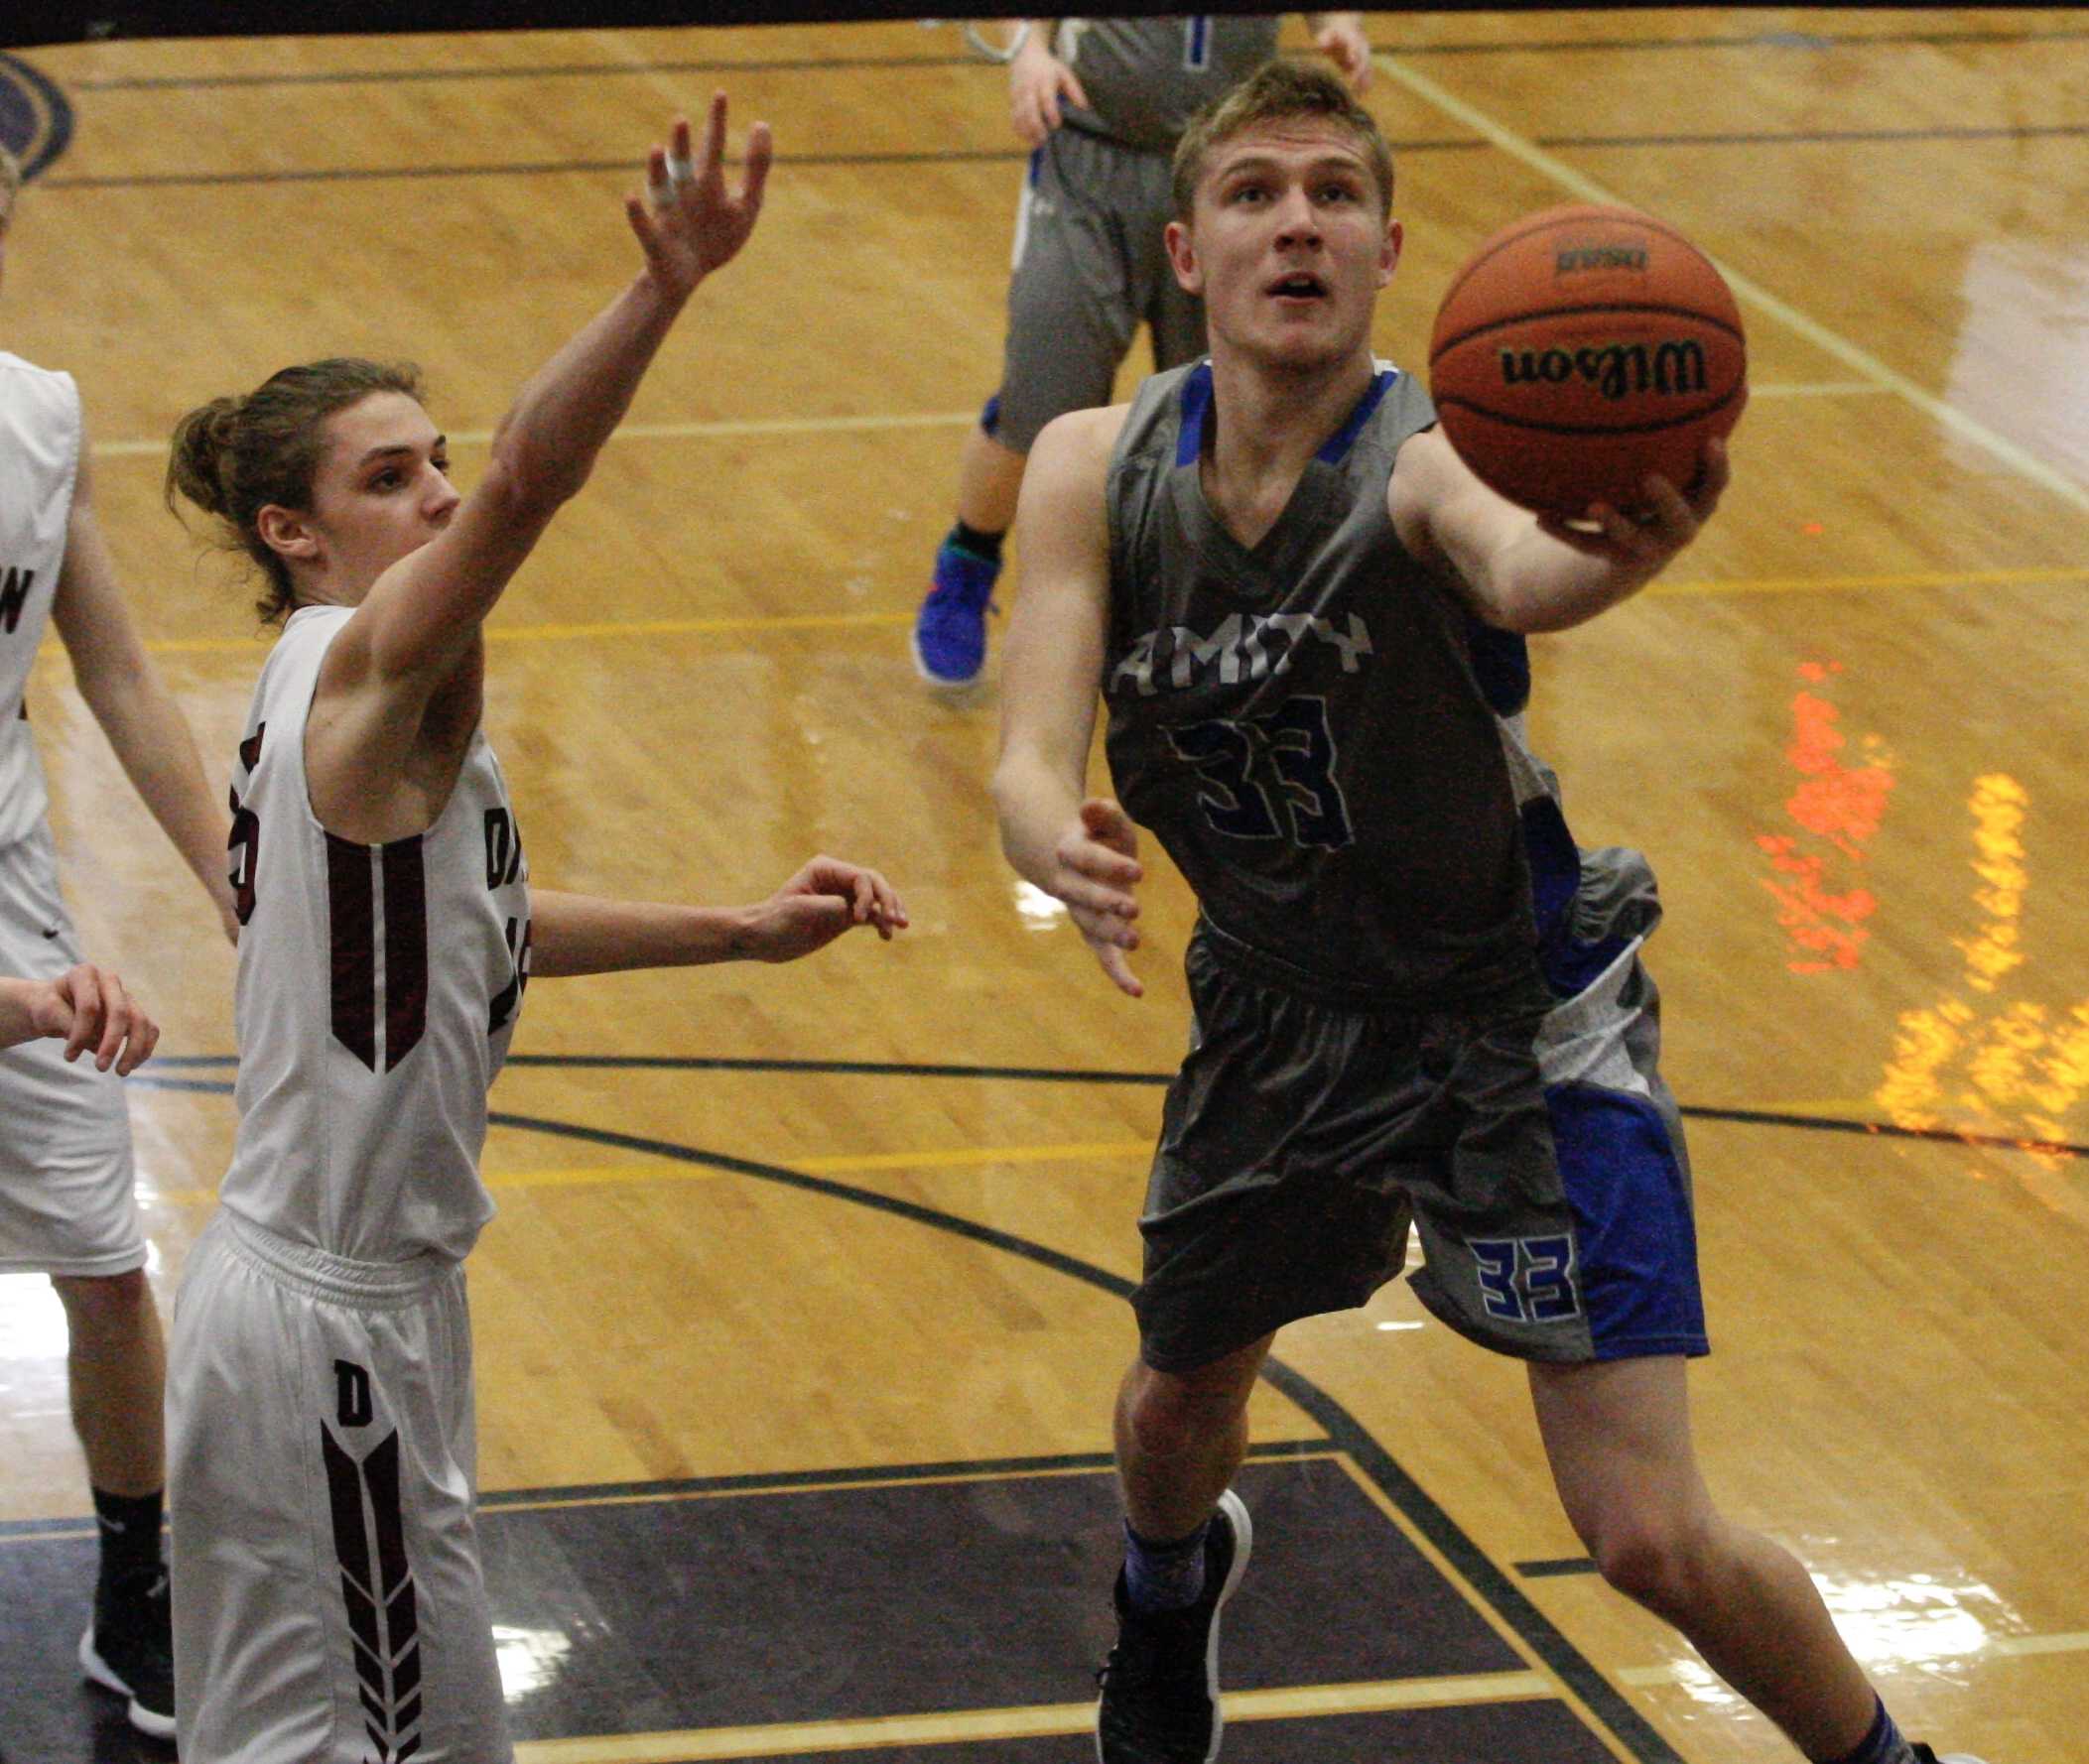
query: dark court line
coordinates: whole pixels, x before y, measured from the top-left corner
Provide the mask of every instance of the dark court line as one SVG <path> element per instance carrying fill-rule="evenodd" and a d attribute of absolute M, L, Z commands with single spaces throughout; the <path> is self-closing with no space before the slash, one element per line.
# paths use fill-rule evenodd
<path fill-rule="evenodd" d="M 1006 1068 L 983 1066 L 706 1057 L 512 1055 L 505 1064 L 511 1067 L 611 1070 L 706 1071 L 916 1077 L 948 1077 L 1070 1083 L 1110 1083 L 1163 1087 L 1172 1081 L 1173 1073 L 1093 1069 Z M 2089 1145 L 1938 1128 L 1908 1127 L 1891 1123 L 1710 1105 L 1680 1104 L 1685 1118 L 1920 1141 L 2089 1160 Z M 219 1070 L 236 1066 L 236 1055 L 168 1056 L 154 1061 L 154 1071 L 135 1073 L 126 1081 L 147 1088 L 227 1094 L 232 1086 L 225 1080 L 173 1078 L 157 1075 L 164 1069 Z"/>
<path fill-rule="evenodd" d="M 803 72 L 969 67 L 984 73 L 999 71 L 976 55 L 875 56 L 869 57 L 670 60 L 622 63 L 553 63 L 535 67 L 453 67 L 386 70 L 375 68 L 270 73 L 89 77 L 67 82 L 73 91 L 219 89 L 253 86 L 511 80 L 532 78 Z M 2016 46 L 2084 40 L 2089 30 L 2056 31 L 1853 33 L 1765 32 L 1653 40 L 1620 38 L 1430 44 L 1373 43 L 1371 52 L 1410 59 L 1522 55 L 1660 53 L 1737 49 L 1782 52 L 1883 47 Z"/>
<path fill-rule="evenodd" d="M 926 1481 L 1114 1469 L 1112 1453 L 1086 1452 L 780 1471 L 481 1491 L 476 1504 L 483 1509 L 666 1499 L 716 1493 L 778 1493 L 841 1485 L 901 1485 Z M 1328 1456 L 1339 1449 L 1330 1439 L 1301 1439 L 1251 1444 L 1247 1456 L 1253 1462 L 1281 1462 Z M 93 1515 L 74 1514 L 39 1519 L 0 1521 L 0 1545 L 15 1537 L 48 1535 L 75 1527 L 79 1536 L 94 1535 Z"/>
<path fill-rule="evenodd" d="M 208 89 L 287 85 L 292 86 L 492 81 L 547 78 L 711 73 L 728 74 L 967 67 L 985 69 L 990 64 L 974 55 L 925 55 L 915 56 L 664 61 L 614 63 L 549 63 L 541 66 L 377 68 L 320 71 L 82 78 L 67 82 L 73 91 Z"/>
<path fill-rule="evenodd" d="M 41 189 L 89 190 L 235 187 L 620 173 L 635 176 L 638 164 L 630 158 L 383 167 L 335 167 L 291 171 L 47 176 L 38 181 Z M 1796 133 L 1720 133 L 1626 136 L 1562 136 L 1537 138 L 1537 146 L 1549 150 L 1894 144 L 1924 142 L 2015 141 L 2077 138 L 2089 133 L 2089 123 L 2024 127 L 1823 131 Z M 1029 153 L 1022 149 L 942 149 L 869 153 L 778 154 L 776 166 L 803 169 L 857 169 L 1025 163 Z M 1390 143 L 1396 157 L 1429 152 L 1487 151 L 1491 144 L 1481 140 L 1412 140 Z"/>
<path fill-rule="evenodd" d="M 1466 1581 L 1641 1764 L 1683 1764 L 1679 1756 L 1650 1724 L 1349 1412 L 1300 1373 L 1271 1356 L 1260 1375 L 1313 1419 L 1333 1446 L 1350 1456 Z M 1124 1278 L 1034 1241 L 895 1197 L 787 1169 L 658 1140 L 588 1128 L 549 1119 L 493 1112 L 492 1124 L 716 1168 L 898 1216 L 998 1249 L 1118 1297 L 1128 1297 L 1132 1284 Z"/>
<path fill-rule="evenodd" d="M 1599 1573 L 1596 1563 L 1588 1557 L 1563 1559 L 1537 1560 L 1513 1565 L 1517 1573 L 1528 1578 L 1594 1575 Z"/>
<path fill-rule="evenodd" d="M 549 1486 L 480 1493 L 480 1507 L 508 1507 L 673 1498 L 716 1493 L 777 1494 L 842 1485 L 902 1485 L 930 1481 L 1114 1469 L 1114 1458 L 1110 1452 L 1085 1452 L 736 1474 L 627 1482 Z M 1339 1449 L 1331 1439 L 1306 1439 L 1252 1444 L 1247 1454 L 1251 1461 L 1289 1461 L 1330 1455 Z"/>
<path fill-rule="evenodd" d="M 73 113 L 62 88 L 32 63 L 14 55 L 0 53 L 0 70 L 20 80 L 43 110 L 45 127 L 24 147 L 20 169 L 25 180 L 36 178 L 44 169 L 63 155 L 70 141 L 74 124 Z"/>
<path fill-rule="evenodd" d="M 2089 133 L 2089 124 L 1986 126 L 1941 126 L 1912 129 L 1858 129 L 1785 132 L 1680 133 L 1626 136 L 1560 136 L 1539 138 L 1538 145 L 1548 149 L 1634 149 L 1656 147 L 1755 146 L 1900 144 L 1912 142 L 2015 141 L 2080 137 Z"/>

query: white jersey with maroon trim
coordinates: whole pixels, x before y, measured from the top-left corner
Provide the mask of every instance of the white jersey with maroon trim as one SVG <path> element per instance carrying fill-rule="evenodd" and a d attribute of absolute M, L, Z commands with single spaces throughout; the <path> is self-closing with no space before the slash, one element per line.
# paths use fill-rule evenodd
<path fill-rule="evenodd" d="M 311 810 L 304 759 L 306 722 L 325 654 L 353 609 L 310 606 L 294 613 L 258 680 L 233 779 L 232 878 L 242 925 L 236 993 L 239 1134 L 220 1197 L 226 1208 L 285 1239 L 357 1262 L 393 1263 L 428 1252 L 460 1260 L 495 1210 L 476 1168 L 487 1125 L 486 1094 L 505 1058 L 528 972 L 529 910 L 526 863 L 500 769 L 482 731 L 476 731 L 448 803 L 425 833 L 374 846 L 329 833 Z"/>
<path fill-rule="evenodd" d="M 0 847 L 19 841 L 40 823 L 48 806 L 44 775 L 31 738 L 23 697 L 29 672 L 48 620 L 65 552 L 81 440 L 81 403 L 70 375 L 43 369 L 0 350 Z"/>

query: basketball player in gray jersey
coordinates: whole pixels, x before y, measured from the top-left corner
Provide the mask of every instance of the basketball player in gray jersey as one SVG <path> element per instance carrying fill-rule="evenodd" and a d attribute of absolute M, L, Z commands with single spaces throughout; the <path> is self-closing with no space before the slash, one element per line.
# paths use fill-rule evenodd
<path fill-rule="evenodd" d="M 1170 215 L 1170 154 L 1191 116 L 1267 62 L 1277 52 L 1278 18 L 1217 14 L 1130 19 L 1027 19 L 1010 67 L 1011 120 L 1017 136 L 1033 151 L 1017 216 L 1002 384 L 966 440 L 960 466 L 956 524 L 939 549 L 912 639 L 917 668 L 931 688 L 960 692 L 976 683 L 984 665 L 986 615 L 1029 449 L 1043 426 L 1060 414 L 1105 403 L 1139 324 L 1149 325 L 1156 365 L 1164 369 L 1202 354 L 1205 334 L 1201 306 L 1170 274 L 1161 238 Z M 1317 44 L 1360 92 L 1370 78 L 1370 51 L 1358 12 L 1306 14 Z"/>
<path fill-rule="evenodd" d="M 478 1171 L 489 1086 L 502 1065 L 529 977 L 742 959 L 789 961 L 866 924 L 888 939 L 906 916 L 876 872 L 817 857 L 765 902 L 735 910 L 672 907 L 532 890 L 518 820 L 481 726 L 486 617 L 560 506 L 577 492 L 696 286 L 735 256 L 755 223 L 771 154 L 766 126 L 754 126 L 737 194 L 724 182 L 725 102 L 717 96 L 699 156 L 684 122 L 649 160 L 649 198 L 626 203 L 645 261 L 634 282 L 528 382 L 496 432 L 485 475 L 461 497 L 410 371 L 342 359 L 283 370 L 248 397 L 216 399 L 178 429 L 168 485 L 222 521 L 268 578 L 267 609 L 287 622 L 257 685 L 234 777 L 233 867 L 240 915 L 238 1135 L 220 1205 L 184 1270 L 170 1367 L 177 1711 L 184 1764 L 365 1764 L 370 1757 L 435 1764 L 497 1764 L 511 1756 L 475 1536 L 473 1397 L 461 1262 L 494 1209 Z"/>
<path fill-rule="evenodd" d="M 131 1725 L 158 1738 L 174 1733 L 168 1591 L 162 1561 L 164 1347 L 139 1219 L 132 1141 L 123 1088 L 106 1067 L 65 1058 L 47 1040 L 0 1050 L 0 1272 L 48 1273 L 65 1311 L 70 1411 L 85 1459 L 100 1543 L 93 1610 L 77 1649 L 86 1676 L 124 1699 Z M 194 738 L 138 635 L 96 515 L 83 405 L 72 377 L 0 351 L 0 972 L 56 982 L 81 960 L 60 885 L 47 787 L 24 697 L 45 631 L 56 629 L 80 693 L 141 798 L 209 895 L 228 936 L 237 932 L 223 866 L 226 813 L 206 780 Z M 20 186 L 18 167 L 0 147 L 0 252 L 4 250 Z"/>
<path fill-rule="evenodd" d="M 1902 1764 L 1933 1755 L 1901 1738 L 1795 1559 L 1717 1512 L 1696 1469 L 1683 1388 L 1686 1357 L 1706 1351 L 1681 1123 L 1658 1073 L 1654 993 L 1637 953 L 1657 915 L 1650 874 L 1636 852 L 1581 853 L 1567 835 L 1551 777 L 1522 746 L 1522 634 L 1583 623 L 1643 586 L 1710 518 L 1728 475 L 1715 442 L 1688 494 L 1650 478 L 1636 519 L 1598 505 L 1577 525 L 1529 516 L 1484 488 L 1443 441 L 1424 391 L 1370 352 L 1371 311 L 1399 256 L 1390 156 L 1370 115 L 1324 72 L 1275 63 L 1191 126 L 1178 152 L 1171 261 L 1211 315 L 1211 360 L 1147 380 L 1130 405 L 1074 414 L 1044 432 L 1022 495 L 1020 534 L 1030 574 L 1009 637 L 996 796 L 1007 854 L 1024 877 L 1062 899 L 1111 981 L 1136 997 L 1138 819 L 1157 831 L 1203 909 L 1187 957 L 1195 1029 L 1167 1101 L 1143 1218 L 1144 1278 L 1133 1299 L 1141 1343 L 1114 1417 L 1128 1542 L 1097 1727 L 1103 1764 L 1202 1764 L 1218 1755 L 1217 1621 L 1252 1548 L 1248 1512 L 1228 1486 L 1244 1452 L 1246 1397 L 1281 1324 L 1361 1303 L 1402 1268 L 1410 1226 L 1421 1234 L 1417 1295 L 1452 1329 L 1524 1362 L 1558 1492 L 1606 1579 L 1670 1621 L 1811 1760 Z M 1085 797 L 1085 771 L 1100 688 L 1118 802 Z"/>

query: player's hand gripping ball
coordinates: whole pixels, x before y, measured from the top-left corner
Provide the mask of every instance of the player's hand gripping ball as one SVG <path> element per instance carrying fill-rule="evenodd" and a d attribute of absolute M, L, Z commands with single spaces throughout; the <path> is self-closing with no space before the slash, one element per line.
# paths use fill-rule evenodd
<path fill-rule="evenodd" d="M 1728 435 L 1747 399 L 1745 339 L 1736 301 L 1716 267 L 1681 235 L 1654 218 L 1622 207 L 1578 204 L 1551 208 L 1519 219 L 1485 241 L 1449 287 L 1436 320 L 1430 351 L 1432 393 L 1447 440 L 1476 475 L 1505 497 L 1529 509 L 1574 519 L 1599 500 L 1627 512 L 1643 503 L 1642 479 L 1658 472 L 1687 493 L 1708 440 Z"/>

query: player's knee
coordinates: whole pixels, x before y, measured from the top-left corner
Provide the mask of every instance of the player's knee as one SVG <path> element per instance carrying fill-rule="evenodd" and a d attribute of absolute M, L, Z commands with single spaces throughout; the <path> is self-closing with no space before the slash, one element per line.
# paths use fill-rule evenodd
<path fill-rule="evenodd" d="M 1156 1372 L 1141 1365 L 1134 1378 L 1127 1409 L 1133 1435 L 1142 1450 L 1164 1455 L 1184 1450 L 1235 1425 L 1246 1401 L 1247 1391 L 1237 1379 L 1208 1371 L 1181 1375 Z"/>
<path fill-rule="evenodd" d="M 1600 1574 L 1610 1586 L 1663 1616 L 1692 1608 L 1696 1588 L 1704 1582 L 1709 1539 L 1686 1517 L 1648 1513 L 1624 1514 L 1603 1525 L 1590 1545 Z"/>
<path fill-rule="evenodd" d="M 130 1323 L 152 1308 L 150 1285 L 142 1268 L 117 1274 L 102 1276 L 52 1276 L 53 1281 L 74 1329 L 119 1327 Z"/>

